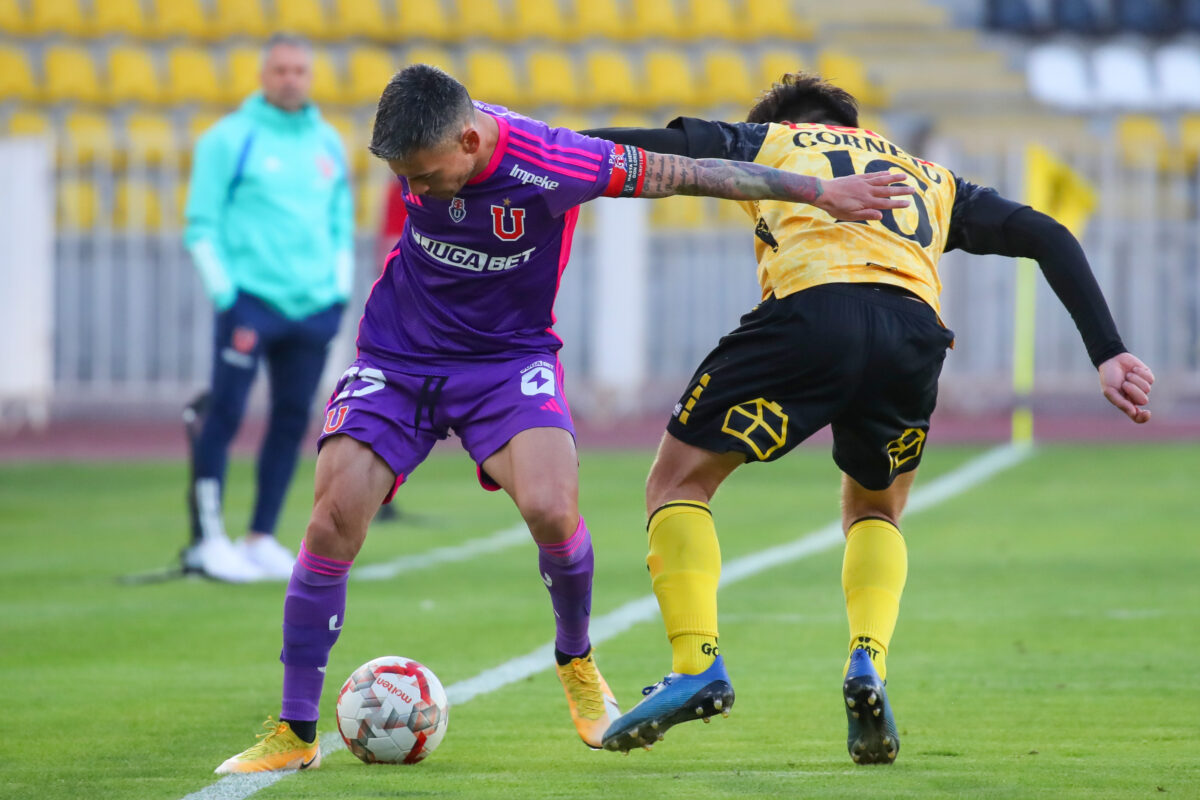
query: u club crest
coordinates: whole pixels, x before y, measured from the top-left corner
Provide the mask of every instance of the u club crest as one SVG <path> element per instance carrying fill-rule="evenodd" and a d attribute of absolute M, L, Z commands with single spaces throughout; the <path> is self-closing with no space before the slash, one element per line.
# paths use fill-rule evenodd
<path fill-rule="evenodd" d="M 450 202 L 449 210 L 449 215 L 453 222 L 458 223 L 464 219 L 466 214 L 465 205 L 465 201 L 461 198 L 455 195 Z"/>

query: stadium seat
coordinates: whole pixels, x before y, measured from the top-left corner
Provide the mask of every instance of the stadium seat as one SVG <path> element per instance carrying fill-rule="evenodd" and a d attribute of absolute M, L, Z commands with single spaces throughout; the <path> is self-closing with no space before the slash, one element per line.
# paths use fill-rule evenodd
<path fill-rule="evenodd" d="M 201 110 L 193 113 L 189 116 L 186 126 L 187 136 L 187 144 L 189 152 L 195 146 L 196 142 L 205 132 L 211 128 L 224 116 L 226 112 L 207 110 Z"/>
<path fill-rule="evenodd" d="M 656 122 L 648 113 L 626 109 L 620 109 L 609 115 L 602 127 L 625 127 L 636 128 L 661 126 L 661 122 Z"/>
<path fill-rule="evenodd" d="M 92 32 L 99 36 L 119 36 L 137 39 L 145 36 L 148 31 L 146 16 L 140 0 L 103 0 L 103 2 L 94 2 L 92 15 L 88 22 Z"/>
<path fill-rule="evenodd" d="M 800 53 L 792 49 L 769 49 L 760 55 L 758 63 L 756 90 L 756 94 L 769 88 L 784 75 L 807 69 L 806 62 Z"/>
<path fill-rule="evenodd" d="M 730 227 L 748 230 L 755 222 L 743 206 L 739 202 L 724 200 L 719 200 L 715 202 L 716 209 L 714 222 L 721 227 Z"/>
<path fill-rule="evenodd" d="M 1070 44 L 1053 42 L 1031 49 L 1026 66 L 1029 89 L 1032 96 L 1040 102 L 1070 110 L 1080 111 L 1089 110 L 1093 105 L 1093 90 L 1086 59 L 1078 48 Z"/>
<path fill-rule="evenodd" d="M 1121 41 L 1110 41 L 1097 46 L 1092 53 L 1092 67 L 1094 79 L 1094 101 L 1102 107 L 1132 109 L 1153 107 L 1156 102 L 1156 88 L 1147 54 L 1140 47 Z"/>
<path fill-rule="evenodd" d="M 547 39 L 553 41 L 564 41 L 570 37 L 570 30 L 559 0 L 515 0 L 512 26 L 515 39 L 522 41 L 533 39 Z"/>
<path fill-rule="evenodd" d="M 742 28 L 731 0 L 686 0 L 682 17 L 684 35 L 693 39 L 714 39 L 723 40 L 738 39 Z"/>
<path fill-rule="evenodd" d="M 586 105 L 597 106 L 609 105 L 624 106 L 639 105 L 643 100 L 626 52 L 612 47 L 599 47 L 588 52 L 585 61 L 585 80 L 583 84 L 584 100 Z"/>
<path fill-rule="evenodd" d="M 178 149 L 178 143 L 171 120 L 166 114 L 141 111 L 129 114 L 125 120 L 123 142 L 128 163 L 156 165 L 168 160 Z"/>
<path fill-rule="evenodd" d="M 447 48 L 435 45 L 417 45 L 408 49 L 405 53 L 405 65 L 419 63 L 427 64 L 438 67 L 453 76 L 461 77 L 462 73 L 458 62 Z"/>
<path fill-rule="evenodd" d="M 158 231 L 162 226 L 164 217 L 163 210 L 163 199 L 158 190 L 151 182 L 141 179 L 123 177 L 118 180 L 116 186 L 113 219 L 113 227 L 119 230 L 146 231 Z"/>
<path fill-rule="evenodd" d="M 629 40 L 632 36 L 631 26 L 626 23 L 626 15 L 617 0 L 574 0 L 573 9 L 569 16 L 569 30 L 573 39 L 589 39 L 594 38 L 608 42 Z"/>
<path fill-rule="evenodd" d="M 275 14 L 271 22 L 273 29 L 290 32 L 318 40 L 335 37 L 335 34 L 325 12 L 324 6 L 320 0 L 274 0 Z"/>
<path fill-rule="evenodd" d="M 346 102 L 353 104 L 361 104 L 376 105 L 383 89 L 396 71 L 392 55 L 385 49 L 374 47 L 360 47 L 351 51 L 347 65 L 347 81 Z"/>
<path fill-rule="evenodd" d="M 1153 37 L 1167 36 L 1172 32 L 1175 24 L 1170 3 L 1166 0 L 1114 0 L 1114 29 L 1121 32 L 1131 32 Z"/>
<path fill-rule="evenodd" d="M 108 114 L 89 111 L 74 110 L 67 114 L 63 121 L 60 151 L 66 164 L 88 165 L 95 162 L 110 163 L 116 154 L 116 143 L 111 120 Z"/>
<path fill-rule="evenodd" d="M 531 106 L 556 105 L 577 105 L 580 95 L 579 80 L 572 57 L 568 52 L 560 48 L 543 47 L 530 50 L 526 61 L 526 73 L 528 77 L 528 101 Z"/>
<path fill-rule="evenodd" d="M 512 63 L 505 51 L 491 47 L 477 47 L 468 50 L 465 63 L 465 85 L 469 87 L 472 97 L 483 101 L 523 110 L 519 107 L 524 106 L 524 82 L 518 77 L 516 65 Z"/>
<path fill-rule="evenodd" d="M 88 28 L 78 0 L 30 0 L 26 30 L 33 35 L 49 35 L 58 34 L 73 37 L 83 36 Z"/>
<path fill-rule="evenodd" d="M 1019 35 L 1031 35 L 1039 31 L 1040 27 L 1035 16 L 1029 0 L 989 0 L 985 3 L 984 20 L 984 26 L 989 29 Z"/>
<path fill-rule="evenodd" d="M 1181 144 L 1184 163 L 1183 166 L 1189 175 L 1196 176 L 1198 166 L 1200 166 L 1200 113 L 1191 113 L 1180 116 L 1178 132 Z"/>
<path fill-rule="evenodd" d="M 28 19 L 18 0 L 0 0 L 0 30 L 12 36 L 19 36 L 27 33 Z"/>
<path fill-rule="evenodd" d="M 1103 14 L 1104 8 L 1093 0 L 1051 0 L 1051 11 L 1052 25 L 1060 31 L 1084 35 L 1094 35 L 1106 32 L 1109 27 L 1109 21 Z"/>
<path fill-rule="evenodd" d="M 101 206 L 100 192 L 94 182 L 73 178 L 62 178 L 57 183 L 56 189 L 57 223 L 59 228 L 71 231 L 91 229 L 96 223 Z"/>
<path fill-rule="evenodd" d="M 815 36 L 812 26 L 805 22 L 796 13 L 790 0 L 746 0 L 741 12 L 742 22 L 740 29 L 742 37 L 748 41 L 767 39 L 776 39 L 788 42 L 809 41 Z"/>
<path fill-rule="evenodd" d="M 339 104 L 343 102 L 344 91 L 341 75 L 330 53 L 324 49 L 318 48 L 313 51 L 312 68 L 313 74 L 311 97 L 318 105 Z"/>
<path fill-rule="evenodd" d="M 428 39 L 438 41 L 446 41 L 459 38 L 455 26 L 451 25 L 442 3 L 436 0 L 395 0 L 395 10 L 399 34 L 407 40 L 418 39 Z"/>
<path fill-rule="evenodd" d="M 1182 30 L 1194 33 L 1200 32 L 1200 0 L 1179 0 L 1177 11 L 1179 24 Z"/>
<path fill-rule="evenodd" d="M 383 205 L 386 198 L 386 184 L 372 180 L 360 180 L 357 186 L 355 200 L 355 210 L 356 226 L 359 230 L 376 231 L 380 228 Z"/>
<path fill-rule="evenodd" d="M 1170 149 L 1165 129 L 1160 118 L 1149 114 L 1128 114 L 1120 117 L 1116 123 L 1116 134 L 1117 144 L 1123 163 L 1130 167 L 1147 168 L 1161 168 L 1166 166 Z"/>
<path fill-rule="evenodd" d="M 222 102 L 225 94 L 218 79 L 217 69 L 208 50 L 197 46 L 181 45 L 172 49 L 168 54 L 166 94 L 170 101 L 180 103 L 192 102 L 216 104 Z"/>
<path fill-rule="evenodd" d="M 495 41 L 509 41 L 513 35 L 513 26 L 505 8 L 501 5 L 500 0 L 456 0 L 457 12 L 455 16 L 455 25 L 464 39 L 479 38 Z"/>
<path fill-rule="evenodd" d="M 1157 47 L 1153 57 L 1154 67 L 1161 102 L 1169 107 L 1188 109 L 1200 109 L 1200 47 L 1186 41 Z"/>
<path fill-rule="evenodd" d="M 12 100 L 33 101 L 38 94 L 38 88 L 35 83 L 32 70 L 25 49 L 13 47 L 0 47 L 0 101 Z"/>
<path fill-rule="evenodd" d="M 345 149 L 351 172 L 357 176 L 361 176 L 365 173 L 371 156 L 367 148 L 370 140 L 370 130 L 365 128 L 359 121 L 349 114 L 338 112 L 322 112 L 324 119 L 337 130 Z"/>
<path fill-rule="evenodd" d="M 262 56 L 261 49 L 255 46 L 243 45 L 226 51 L 225 74 L 226 78 L 223 84 L 223 101 L 231 105 L 239 104 L 261 87 L 260 77 Z"/>
<path fill-rule="evenodd" d="M 395 30 L 388 18 L 384 16 L 380 0 L 335 0 L 333 15 L 334 29 L 342 37 L 359 37 L 372 40 L 389 41 L 394 38 Z"/>
<path fill-rule="evenodd" d="M 822 51 L 818 57 L 818 71 L 821 76 L 847 91 L 855 97 L 862 106 L 886 106 L 888 101 L 886 94 L 868 74 L 865 63 L 849 53 L 828 49 Z"/>
<path fill-rule="evenodd" d="M 643 105 L 668 107 L 680 111 L 682 106 L 690 106 L 695 104 L 697 95 L 691 63 L 684 51 L 672 48 L 652 48 L 645 55 L 643 67 L 643 77 L 640 94 Z"/>
<path fill-rule="evenodd" d="M 222 37 L 248 37 L 258 39 L 264 38 L 271 32 L 260 0 L 215 0 L 215 12 L 212 22 L 215 35 Z"/>
<path fill-rule="evenodd" d="M 213 36 L 213 27 L 204 6 L 200 0 L 152 0 L 154 11 L 150 23 L 150 33 L 160 38 L 202 39 Z"/>
<path fill-rule="evenodd" d="M 707 197 L 681 195 L 657 199 L 651 204 L 650 223 L 654 228 L 679 229 L 696 229 L 705 227 L 707 220 Z"/>
<path fill-rule="evenodd" d="M 631 4 L 631 26 L 634 37 L 645 39 L 678 39 L 682 37 L 683 31 L 679 16 L 675 8 L 673 0 L 640 0 Z"/>
<path fill-rule="evenodd" d="M 588 114 L 577 111 L 559 109 L 545 118 L 550 125 L 578 131 L 594 127 L 592 118 Z"/>
<path fill-rule="evenodd" d="M 102 93 L 90 52 L 85 48 L 68 45 L 54 45 L 45 50 L 43 68 L 44 79 L 42 90 L 44 99 L 49 102 L 75 101 L 89 103 L 101 102 Z"/>
<path fill-rule="evenodd" d="M 757 86 L 751 82 L 745 59 L 740 51 L 732 48 L 722 48 L 706 52 L 703 61 L 703 78 L 700 84 L 700 94 L 697 102 L 706 105 L 733 104 L 745 108 L 765 86 Z"/>
<path fill-rule="evenodd" d="M 109 102 L 117 104 L 124 103 L 135 103 L 156 104 L 162 100 L 162 88 L 156 67 L 149 51 L 139 46 L 124 45 L 112 48 L 108 54 L 106 87 Z"/>
<path fill-rule="evenodd" d="M 5 123 L 5 130 L 9 135 L 18 136 L 37 136 L 54 138 L 55 134 L 53 124 L 47 115 L 42 111 L 29 108 L 22 108 L 13 111 L 9 114 Z"/>

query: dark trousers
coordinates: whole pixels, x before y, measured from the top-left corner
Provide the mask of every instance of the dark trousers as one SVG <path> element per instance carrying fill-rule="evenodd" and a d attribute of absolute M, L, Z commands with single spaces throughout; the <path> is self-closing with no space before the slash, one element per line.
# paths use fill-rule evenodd
<path fill-rule="evenodd" d="M 223 487 L 229 446 L 242 421 L 248 396 L 261 358 L 266 360 L 270 389 L 270 412 L 268 429 L 260 449 L 257 466 L 257 494 L 249 530 L 272 534 L 298 459 L 299 447 L 308 423 L 313 397 L 325 364 L 329 344 L 336 333 L 344 306 L 338 304 L 298 321 L 287 318 L 256 297 L 240 292 L 233 306 L 216 315 L 212 385 L 206 415 L 193 451 L 193 481 L 216 482 Z M 193 541 L 201 537 L 200 522 L 193 515 Z"/>

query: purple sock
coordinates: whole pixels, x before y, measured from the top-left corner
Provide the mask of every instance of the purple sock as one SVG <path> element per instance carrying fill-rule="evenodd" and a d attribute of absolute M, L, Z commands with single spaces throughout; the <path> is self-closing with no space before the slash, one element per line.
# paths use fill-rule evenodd
<path fill-rule="evenodd" d="M 319 716 L 318 708 L 329 654 L 340 633 L 344 617 L 347 577 L 352 562 L 332 559 L 311 554 L 302 543 L 289 583 L 285 599 L 283 619 L 283 647 L 280 658 L 284 666 L 283 693 L 281 719 L 315 722 Z"/>
<path fill-rule="evenodd" d="M 591 649 L 588 635 L 594 562 L 590 533 L 581 517 L 574 534 L 564 542 L 552 544 L 539 544 L 539 568 L 549 591 L 556 619 L 556 650 L 573 657 L 585 654 Z"/>

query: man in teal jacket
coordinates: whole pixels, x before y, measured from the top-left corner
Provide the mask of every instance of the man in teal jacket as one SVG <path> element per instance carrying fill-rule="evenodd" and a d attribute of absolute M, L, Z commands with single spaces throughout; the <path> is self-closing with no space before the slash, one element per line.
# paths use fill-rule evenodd
<path fill-rule="evenodd" d="M 211 393 L 188 409 L 204 413 L 192 423 L 192 479 L 189 491 L 192 541 L 182 554 L 183 569 L 230 582 L 289 578 L 294 557 L 273 535 L 328 350 L 353 284 L 353 211 L 345 154 L 338 135 L 308 99 L 311 82 L 311 48 L 304 39 L 276 34 L 265 45 L 261 77 L 262 89 L 206 132 L 197 143 L 187 204 L 185 242 L 216 311 Z M 241 422 L 260 358 L 266 361 L 270 382 L 270 421 L 258 458 L 256 503 L 246 537 L 233 544 L 224 531 L 221 500 L 229 446 Z"/>

